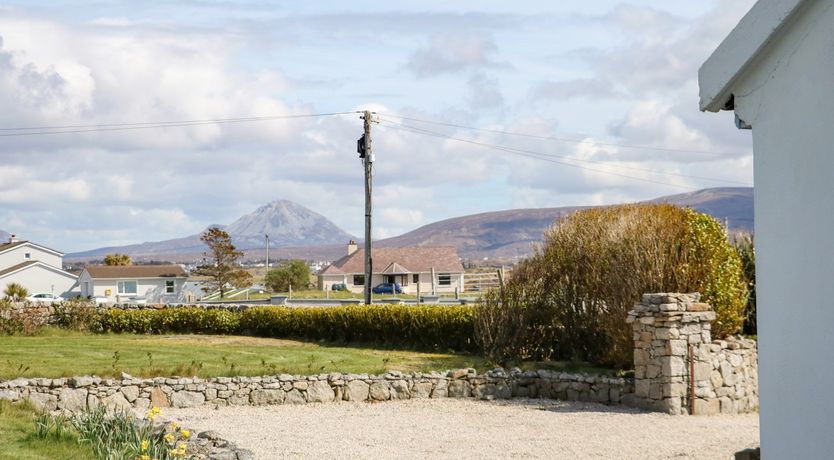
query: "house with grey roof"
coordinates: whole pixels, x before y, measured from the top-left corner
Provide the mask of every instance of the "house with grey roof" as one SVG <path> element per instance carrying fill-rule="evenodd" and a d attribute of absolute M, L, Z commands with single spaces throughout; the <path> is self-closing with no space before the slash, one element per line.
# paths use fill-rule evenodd
<path fill-rule="evenodd" d="M 82 296 L 105 298 L 108 303 L 133 303 L 137 302 L 156 303 L 175 303 L 184 301 L 183 294 L 183 286 L 189 276 L 180 265 L 141 265 L 113 266 L 97 265 L 85 267 L 79 278 L 79 282 Z"/>
<path fill-rule="evenodd" d="M 371 285 L 375 286 L 381 283 L 399 283 L 404 293 L 416 294 L 419 290 L 422 294 L 462 292 L 464 287 L 464 268 L 454 247 L 402 247 L 398 248 L 372 248 L 373 269 Z M 344 284 L 350 292 L 363 293 L 365 284 L 364 249 L 360 249 L 354 242 L 348 244 L 348 254 L 336 261 L 320 272 L 318 279 L 319 288 L 323 290 L 331 290 L 334 284 Z"/>
<path fill-rule="evenodd" d="M 0 244 L 0 292 L 9 284 L 17 283 L 23 286 L 31 293 L 50 293 L 68 298 L 77 282 L 77 276 L 64 270 L 62 265 L 64 254 L 59 251 L 28 241 L 19 240 L 12 234 L 7 242 Z"/>

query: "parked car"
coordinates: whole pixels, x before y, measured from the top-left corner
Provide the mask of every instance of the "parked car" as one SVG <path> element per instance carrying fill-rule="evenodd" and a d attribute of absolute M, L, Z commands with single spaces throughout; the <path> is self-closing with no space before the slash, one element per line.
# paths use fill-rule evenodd
<path fill-rule="evenodd" d="M 331 290 L 336 291 L 347 291 L 347 285 L 343 283 L 336 283 L 331 286 Z"/>
<path fill-rule="evenodd" d="M 382 283 L 372 288 L 372 292 L 376 294 L 386 294 L 384 293 L 393 294 L 401 294 L 402 292 L 401 286 L 397 283 Z"/>
<path fill-rule="evenodd" d="M 29 296 L 25 299 L 32 302 L 51 303 L 64 301 L 60 296 L 55 295 L 51 293 L 35 293 Z"/>

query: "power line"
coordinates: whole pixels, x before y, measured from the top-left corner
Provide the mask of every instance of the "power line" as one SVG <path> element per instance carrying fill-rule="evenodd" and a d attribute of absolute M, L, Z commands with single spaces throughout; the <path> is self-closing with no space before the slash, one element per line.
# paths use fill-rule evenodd
<path fill-rule="evenodd" d="M 651 183 L 689 190 L 696 190 L 696 188 L 686 186 L 618 173 L 613 171 L 598 169 L 554 159 L 554 155 L 533 151 L 488 143 L 450 136 L 445 134 L 414 127 L 410 126 L 398 125 L 392 122 L 386 120 L 382 120 L 385 126 L 397 130 L 401 130 L 424 135 L 458 141 L 527 157 L 559 164 L 580 169 Z M 710 180 L 729 182 L 740 184 L 739 182 L 696 176 L 690 176 L 673 173 L 666 173 L 638 168 L 630 168 L 644 171 L 656 174 L 661 174 L 700 178 Z M 582 160 L 570 158 L 570 160 L 598 163 L 590 160 Z"/>
<path fill-rule="evenodd" d="M 313 118 L 358 113 L 354 111 L 340 112 L 288 115 L 235 118 L 208 119 L 150 122 L 121 123 L 51 126 L 4 128 L 0 128 L 0 137 L 10 137 L 81 133 L 112 131 L 120 131 L 177 127 L 240 123 L 294 119 Z M 26 131 L 24 132 L 12 132 L 14 131 Z"/>
<path fill-rule="evenodd" d="M 719 152 L 689 149 L 666 148 L 649 146 L 593 141 L 585 139 L 576 139 L 550 136 L 546 136 L 502 130 L 473 127 L 459 124 L 414 118 L 393 114 L 384 114 L 403 120 L 436 125 L 452 127 L 469 130 L 487 132 L 491 133 L 545 140 L 583 144 L 587 144 L 634 149 L 672 152 L 702 154 L 719 156 L 740 155 L 740 152 Z"/>

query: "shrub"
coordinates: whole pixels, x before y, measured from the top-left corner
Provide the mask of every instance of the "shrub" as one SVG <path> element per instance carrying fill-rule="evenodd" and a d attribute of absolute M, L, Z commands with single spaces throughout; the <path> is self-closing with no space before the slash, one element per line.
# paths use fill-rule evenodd
<path fill-rule="evenodd" d="M 15 308 L 10 299 L 2 299 L 0 302 L 0 334 L 11 335 L 29 335 L 33 334 L 39 330 L 45 325 L 47 317 L 43 315 L 38 315 L 31 311 L 28 311 L 24 308 Z"/>
<path fill-rule="evenodd" d="M 306 262 L 297 259 L 282 263 L 279 267 L 268 271 L 266 275 L 266 285 L 274 292 L 287 292 L 291 286 L 297 289 L 305 289 L 310 282 L 310 271 Z"/>
<path fill-rule="evenodd" d="M 14 282 L 7 284 L 3 292 L 6 299 L 9 299 L 13 301 L 20 301 L 24 299 L 29 295 L 28 291 L 25 287 L 18 283 Z"/>
<path fill-rule="evenodd" d="M 746 306 L 743 330 L 745 334 L 753 335 L 757 334 L 756 286 L 755 273 L 756 262 L 755 259 L 755 245 L 753 236 L 749 235 L 737 235 L 733 241 L 734 248 L 738 255 L 741 261 L 745 278 L 749 291 L 748 301 Z"/>
<path fill-rule="evenodd" d="M 316 307 L 303 308 L 265 307 L 249 309 L 243 312 L 240 321 L 242 330 L 261 336 L 295 338 L 309 340 L 321 340 L 340 343 L 360 343 L 425 350 L 475 351 L 477 346 L 474 340 L 474 309 L 470 306 L 443 306 L 373 305 L 368 306 Z"/>
<path fill-rule="evenodd" d="M 88 331 L 93 332 L 98 332 L 101 328 L 101 320 L 102 310 L 98 309 L 94 304 L 86 300 L 74 299 L 54 304 L 53 309 L 54 320 L 56 326 L 67 329 L 84 332 Z"/>
<path fill-rule="evenodd" d="M 218 309 L 206 309 L 195 307 L 184 307 L 182 308 L 169 308 L 157 310 L 151 309 L 134 310 L 108 309 L 101 314 L 100 320 L 100 329 L 105 332 L 146 334 L 151 333 L 194 333 L 217 334 L 233 334 L 239 331 L 239 313 Z"/>
<path fill-rule="evenodd" d="M 561 220 L 546 233 L 544 242 L 530 259 L 521 263 L 503 289 L 487 293 L 476 312 L 476 334 L 487 356 L 498 362 L 519 359 L 573 359 L 620 367 L 631 367 L 633 340 L 630 326 L 624 322 L 628 311 L 646 292 L 700 292 L 704 301 L 711 304 L 717 315 L 712 332 L 717 337 L 737 332 L 741 326 L 747 293 L 741 271 L 740 260 L 727 241 L 722 226 L 711 217 L 691 210 L 665 205 L 631 205 L 583 210 Z"/>

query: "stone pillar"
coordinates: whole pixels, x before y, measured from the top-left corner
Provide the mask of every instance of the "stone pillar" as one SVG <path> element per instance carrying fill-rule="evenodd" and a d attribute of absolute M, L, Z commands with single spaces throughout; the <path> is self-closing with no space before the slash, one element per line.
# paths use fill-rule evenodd
<path fill-rule="evenodd" d="M 632 324 L 634 336 L 635 397 L 637 406 L 673 414 L 690 414 L 690 398 L 694 382 L 694 414 L 719 413 L 719 401 L 715 397 L 710 380 L 712 366 L 710 361 L 711 323 L 716 317 L 709 305 L 699 302 L 701 294 L 658 293 L 643 295 L 642 302 L 635 304 L 626 321 Z"/>

